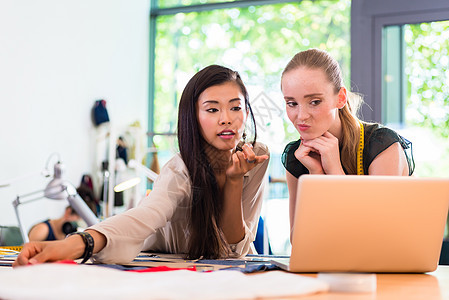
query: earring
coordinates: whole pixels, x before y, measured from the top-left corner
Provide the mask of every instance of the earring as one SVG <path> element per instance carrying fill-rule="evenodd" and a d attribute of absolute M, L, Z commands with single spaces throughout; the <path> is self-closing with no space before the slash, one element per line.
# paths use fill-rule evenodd
<path fill-rule="evenodd" d="M 246 135 L 247 137 L 245 130 L 242 135 L 242 139 L 245 144 L 246 141 Z"/>

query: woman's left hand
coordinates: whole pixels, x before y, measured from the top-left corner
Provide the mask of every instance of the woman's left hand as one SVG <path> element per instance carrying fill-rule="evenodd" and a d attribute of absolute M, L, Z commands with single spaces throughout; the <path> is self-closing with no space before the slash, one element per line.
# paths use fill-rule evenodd
<path fill-rule="evenodd" d="M 238 151 L 232 154 L 231 159 L 231 164 L 226 171 L 226 175 L 228 179 L 239 179 L 244 177 L 242 176 L 252 169 L 257 165 L 263 162 L 268 159 L 268 155 L 257 156 L 254 152 L 250 144 L 246 144 L 242 146 L 243 151 Z"/>
<path fill-rule="evenodd" d="M 340 160 L 339 146 L 339 142 L 337 138 L 329 132 L 326 132 L 321 136 L 311 140 L 303 141 L 304 146 L 310 147 L 317 150 L 320 155 L 321 159 L 321 163 L 323 170 L 325 174 L 330 174 L 343 175 L 344 173 Z"/>

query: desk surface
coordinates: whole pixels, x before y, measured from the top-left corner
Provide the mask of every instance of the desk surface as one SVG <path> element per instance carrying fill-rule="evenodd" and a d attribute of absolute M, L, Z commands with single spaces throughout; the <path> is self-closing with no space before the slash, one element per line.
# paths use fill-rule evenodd
<path fill-rule="evenodd" d="M 415 299 L 438 300 L 449 299 L 449 266 L 439 266 L 436 271 L 424 274 L 377 274 L 377 289 L 376 293 L 335 293 L 337 292 L 321 293 L 312 295 L 297 297 L 298 299 L 305 300 L 350 300 L 355 299 L 360 300 L 377 299 L 375 300 L 404 299 L 411 300 Z M 314 277 L 317 275 L 305 275 Z M 290 297 L 285 299 L 296 299 Z"/>
<path fill-rule="evenodd" d="M 374 299 L 379 300 L 400 299 L 415 300 L 413 299 L 438 300 L 449 299 L 449 266 L 439 266 L 436 271 L 424 274 L 376 274 L 377 286 L 376 292 L 372 293 L 344 293 L 330 292 L 313 294 L 304 296 L 292 297 L 285 297 L 280 299 L 320 300 L 370 300 Z M 12 268 L 6 267 L 2 267 L 0 271 L 12 272 Z M 316 277 L 316 274 L 298 274 L 300 275 Z M 273 298 L 265 298 L 268 299 L 275 299 Z"/>

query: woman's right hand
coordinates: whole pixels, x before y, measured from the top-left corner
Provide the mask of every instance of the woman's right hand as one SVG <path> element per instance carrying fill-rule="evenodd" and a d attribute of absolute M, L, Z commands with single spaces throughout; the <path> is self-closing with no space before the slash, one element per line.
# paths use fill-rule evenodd
<path fill-rule="evenodd" d="M 345 174 L 340 161 L 339 142 L 337 138 L 328 131 L 322 135 L 314 139 L 308 140 L 301 142 L 300 147 L 304 145 L 304 149 L 312 149 L 310 150 L 304 150 L 304 152 L 309 152 L 302 158 L 306 163 L 300 160 L 309 170 L 310 174 L 326 174 L 343 175 Z M 311 165 L 312 163 L 311 162 L 313 158 L 316 158 L 320 167 L 313 165 L 311 166 L 315 169 L 310 169 L 307 164 Z"/>
<path fill-rule="evenodd" d="M 24 245 L 22 250 L 13 264 L 13 267 L 37 264 L 47 262 L 54 262 L 62 260 L 72 260 L 80 258 L 84 252 L 85 245 L 81 236 L 77 235 L 73 235 L 63 240 L 42 242 L 30 242 Z"/>
<path fill-rule="evenodd" d="M 307 146 L 302 142 L 301 143 L 298 148 L 295 152 L 294 154 L 297 159 L 308 169 L 310 174 L 324 174 L 324 172 L 321 161 L 321 157 L 317 150 L 311 147 Z"/>
<path fill-rule="evenodd" d="M 262 155 L 258 156 L 254 153 L 252 144 L 244 144 L 242 147 L 242 151 L 238 151 L 232 154 L 230 164 L 226 171 L 227 179 L 235 180 L 236 179 L 243 179 L 244 174 L 245 174 L 254 168 L 254 167 L 268 159 L 270 157 L 267 155 Z"/>

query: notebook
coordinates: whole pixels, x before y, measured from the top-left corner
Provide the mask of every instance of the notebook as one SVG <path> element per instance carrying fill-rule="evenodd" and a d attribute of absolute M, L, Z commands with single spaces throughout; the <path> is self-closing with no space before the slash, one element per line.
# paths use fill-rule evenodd
<path fill-rule="evenodd" d="M 416 273 L 434 271 L 437 267 L 443 239 L 449 204 L 449 178 L 442 179 L 399 176 L 372 176 L 302 175 L 298 181 L 298 186 L 291 255 L 289 261 L 273 260 L 273 263 L 290 272 L 363 272 Z"/>

